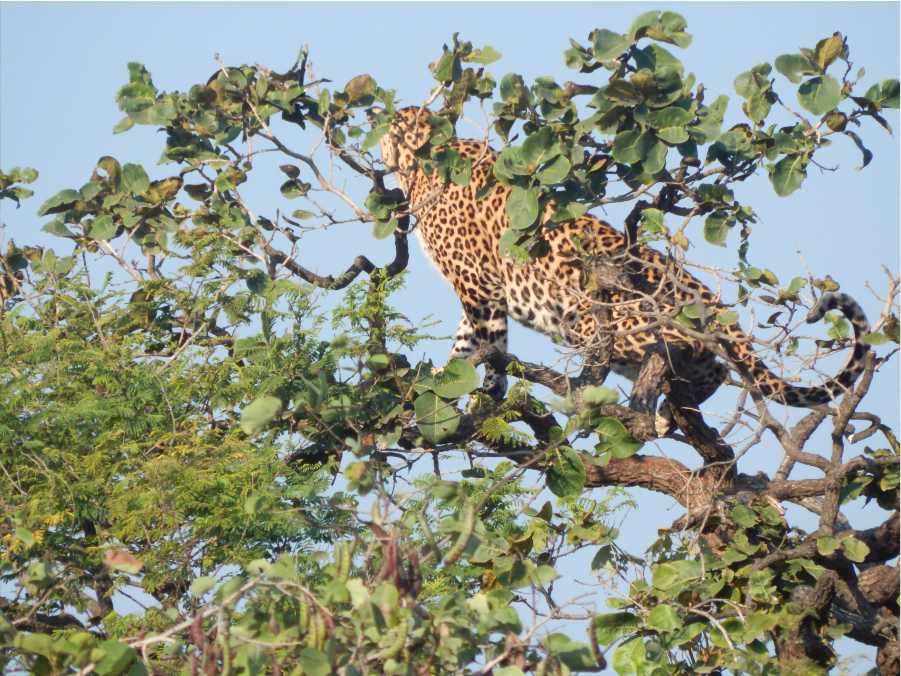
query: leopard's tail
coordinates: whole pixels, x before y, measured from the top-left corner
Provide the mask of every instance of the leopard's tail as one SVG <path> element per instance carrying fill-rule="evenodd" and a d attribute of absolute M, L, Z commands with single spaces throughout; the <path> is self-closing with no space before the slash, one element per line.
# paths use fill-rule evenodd
<path fill-rule="evenodd" d="M 843 293 L 825 293 L 807 315 L 807 323 L 816 323 L 830 310 L 838 309 L 852 325 L 854 334 L 853 350 L 839 373 L 819 386 L 799 386 L 788 383 L 772 372 L 767 366 L 753 351 L 746 337 L 735 324 L 724 331 L 737 340 L 725 342 L 724 346 L 736 368 L 746 377 L 755 382 L 760 393 L 767 398 L 795 407 L 808 408 L 828 403 L 847 392 L 864 370 L 865 357 L 870 347 L 859 339 L 871 329 L 865 314 L 853 297 Z"/>

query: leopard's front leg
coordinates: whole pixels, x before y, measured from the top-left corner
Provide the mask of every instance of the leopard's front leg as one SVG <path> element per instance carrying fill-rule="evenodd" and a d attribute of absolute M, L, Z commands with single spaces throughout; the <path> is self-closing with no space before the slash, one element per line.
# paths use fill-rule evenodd
<path fill-rule="evenodd" d="M 507 351 L 507 316 L 506 309 L 499 306 L 485 304 L 483 305 L 464 305 L 464 314 L 459 324 L 449 358 L 467 358 L 483 347 L 493 347 L 502 352 Z M 506 374 L 486 363 L 483 390 L 495 400 L 501 400 L 506 393 L 507 383 Z"/>

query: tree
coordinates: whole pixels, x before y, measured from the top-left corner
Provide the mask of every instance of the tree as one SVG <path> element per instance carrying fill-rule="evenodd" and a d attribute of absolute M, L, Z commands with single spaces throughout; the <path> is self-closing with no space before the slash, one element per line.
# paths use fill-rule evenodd
<path fill-rule="evenodd" d="M 740 381 L 733 419 L 717 431 L 696 411 L 675 408 L 676 441 L 698 453 L 697 469 L 655 453 L 654 403 L 667 384 L 665 359 L 648 360 L 629 402 L 589 374 L 575 376 L 493 351 L 437 371 L 413 357 L 425 334 L 388 303 L 408 262 L 407 235 L 417 215 L 371 153 L 392 119 L 395 95 L 364 73 L 338 88 L 310 77 L 306 50 L 288 71 L 224 66 L 186 91 L 160 92 L 144 66 L 133 63 L 116 99 L 125 116 L 114 131 L 152 124 L 167 133 L 161 160 L 173 174 L 152 181 L 143 166 L 102 157 L 82 187 L 62 190 L 39 208 L 45 231 L 64 239 L 65 252 L 8 241 L 0 263 L 0 440 L 5 533 L 0 540 L 0 637 L 5 668 L 47 673 L 393 673 L 563 673 L 601 670 L 608 659 L 618 673 L 817 673 L 835 665 L 835 640 L 844 635 L 876 648 L 879 672 L 897 673 L 898 557 L 898 445 L 895 432 L 864 408 L 869 387 L 898 344 L 897 276 L 887 274 L 869 334 L 866 371 L 841 399 L 789 421 L 749 383 Z M 736 268 L 720 276 L 738 295 L 729 306 L 687 305 L 672 319 L 712 345 L 743 308 L 766 308 L 757 345 L 769 360 L 816 377 L 829 353 L 850 347 L 848 321 L 829 315 L 829 339 L 812 347 L 793 326 L 814 292 L 836 290 L 837 281 L 798 276 L 785 286 L 752 257 L 754 210 L 735 196 L 743 181 L 763 169 L 780 197 L 797 191 L 832 139 L 860 147 L 865 167 L 873 156 L 856 130 L 872 123 L 889 128 L 882 111 L 898 107 L 898 80 L 865 83 L 840 32 L 796 53 L 755 66 L 734 80 L 746 119 L 723 131 L 727 97 L 709 97 L 671 50 L 692 41 L 680 14 L 654 11 L 640 15 L 625 33 L 597 29 L 563 55 L 579 82 L 505 75 L 498 84 L 484 68 L 501 55 L 455 36 L 429 67 L 437 84 L 425 103 L 438 107 L 421 163 L 453 183 L 468 183 L 472 166 L 449 146 L 465 106 L 489 102 L 501 150 L 493 180 L 515 187 L 503 253 L 524 261 L 540 255 L 546 229 L 606 204 L 629 203 L 629 241 L 655 243 L 681 262 L 693 240 L 725 246 L 730 230 L 739 231 Z M 341 275 L 321 276 L 304 266 L 304 229 L 370 221 L 376 238 L 394 237 L 394 260 L 380 267 L 361 254 Z M 645 562 L 620 548 L 612 521 L 631 485 L 671 495 L 686 512 L 662 531 Z M 555 591 L 558 560 L 589 549 L 597 574 L 625 581 L 609 612 L 587 612 Z M 242 198 L 242 187 L 272 153 L 281 159 L 281 194 L 303 208 L 258 212 Z M 517 380 L 500 403 L 481 394 L 476 367 L 481 360 L 506 369 Z M 739 472 L 742 455 L 778 444 L 785 459 L 774 477 Z M 878 528 L 855 529 L 842 507 L 861 496 L 888 513 Z M 37 171 L 17 168 L 0 175 L 0 197 L 25 201 Z M 608 281 L 603 261 L 587 262 L 598 287 L 635 288 L 627 266 Z M 325 167 L 332 161 L 368 182 L 363 200 Z M 789 523 L 788 501 L 817 514 L 817 529 L 807 532 Z M 300 130 L 320 140 L 313 153 L 299 153 L 283 130 Z M 316 288 L 346 291 L 331 314 L 317 307 Z M 819 428 L 831 442 L 828 457 L 808 446 Z M 559 628 L 565 619 L 587 623 L 587 639 Z M 544 224 L 536 216 L 553 200 L 554 219 Z M 469 462 L 459 479 L 446 473 Z"/>

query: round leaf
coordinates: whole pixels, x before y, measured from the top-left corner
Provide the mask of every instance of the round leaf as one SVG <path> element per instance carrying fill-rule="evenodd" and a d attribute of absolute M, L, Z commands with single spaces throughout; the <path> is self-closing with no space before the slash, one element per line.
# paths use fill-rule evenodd
<path fill-rule="evenodd" d="M 671 632 L 681 628 L 683 624 L 681 619 L 673 607 L 667 604 L 662 604 L 654 607 L 649 614 L 647 624 L 658 631 Z"/>
<path fill-rule="evenodd" d="M 516 230 L 523 230 L 528 228 L 534 224 L 538 216 L 539 206 L 536 189 L 525 189 L 517 186 L 512 189 L 506 205 L 506 210 L 510 223 L 510 227 Z"/>
<path fill-rule="evenodd" d="M 434 443 L 440 442 L 455 433 L 459 426 L 460 416 L 456 407 L 441 398 L 433 392 L 427 391 L 419 395 L 414 402 L 414 407 L 417 425 L 425 438 Z"/>
<path fill-rule="evenodd" d="M 831 76 L 826 75 L 812 78 L 803 83 L 798 90 L 798 99 L 802 106 L 815 115 L 822 115 L 834 109 L 842 101 L 841 85 Z"/>
<path fill-rule="evenodd" d="M 118 229 L 111 216 L 107 214 L 105 214 L 95 219 L 91 225 L 88 235 L 91 239 L 98 240 L 108 240 L 114 237 Z"/>
<path fill-rule="evenodd" d="M 447 399 L 455 399 L 470 393 L 479 386 L 478 374 L 475 368 L 468 360 L 460 359 L 454 359 L 449 361 L 442 371 L 435 375 L 435 383 L 432 389 L 438 395 Z"/>
<path fill-rule="evenodd" d="M 585 467 L 576 451 L 571 448 L 565 447 L 558 450 L 553 463 L 547 473 L 547 486 L 557 497 L 577 496 L 583 491 L 587 477 Z"/>
<path fill-rule="evenodd" d="M 282 404 L 280 399 L 271 395 L 267 395 L 257 399 L 242 410 L 240 422 L 241 429 L 248 435 L 254 435 L 263 429 L 276 415 L 281 408 Z"/>
<path fill-rule="evenodd" d="M 150 186 L 149 178 L 142 166 L 136 164 L 126 163 L 122 168 L 122 187 L 126 190 L 138 195 L 144 194 Z"/>
<path fill-rule="evenodd" d="M 607 61 L 615 58 L 619 56 L 628 49 L 631 43 L 625 36 L 613 32 L 605 29 L 596 30 L 592 48 L 593 54 L 598 61 Z"/>

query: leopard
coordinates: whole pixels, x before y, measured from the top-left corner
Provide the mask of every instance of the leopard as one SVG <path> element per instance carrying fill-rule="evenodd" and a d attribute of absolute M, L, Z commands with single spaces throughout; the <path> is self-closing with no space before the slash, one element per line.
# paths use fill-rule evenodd
<path fill-rule="evenodd" d="M 833 401 L 851 388 L 863 371 L 868 345 L 859 339 L 870 330 L 864 311 L 849 294 L 824 292 L 805 318 L 808 323 L 818 322 L 831 310 L 839 310 L 851 324 L 854 336 L 851 352 L 838 374 L 813 387 L 788 382 L 767 366 L 738 322 L 717 324 L 714 346 L 708 336 L 673 320 L 686 305 L 701 303 L 708 313 L 726 307 L 719 297 L 675 260 L 647 243 L 630 244 L 627 234 L 589 213 L 558 223 L 551 222 L 553 203 L 539 217 L 548 227 L 543 227 L 544 251 L 524 263 L 501 253 L 500 240 L 510 226 L 506 207 L 512 188 L 494 179 L 493 168 L 499 154 L 484 140 L 454 138 L 447 146 L 472 164 L 468 184 L 454 183 L 425 167 L 434 119 L 426 106 L 410 106 L 396 110 L 379 142 L 382 163 L 394 176 L 415 218 L 414 231 L 427 257 L 452 286 L 463 308 L 449 359 L 467 359 L 483 348 L 507 352 L 509 318 L 587 354 L 597 353 L 599 344 L 606 346 L 604 359 L 608 369 L 634 382 L 652 351 L 663 349 L 669 361 L 669 378 L 682 384 L 681 389 L 695 408 L 704 402 L 729 378 L 731 368 L 760 396 L 794 407 L 815 408 Z M 611 284 L 602 296 L 606 312 L 597 312 L 597 295 L 586 291 L 585 260 L 590 259 L 620 268 L 638 258 L 638 284 Z M 486 363 L 482 389 L 498 401 L 507 391 L 507 374 Z M 657 431 L 662 436 L 673 431 L 671 412 L 664 401 L 657 416 Z"/>

